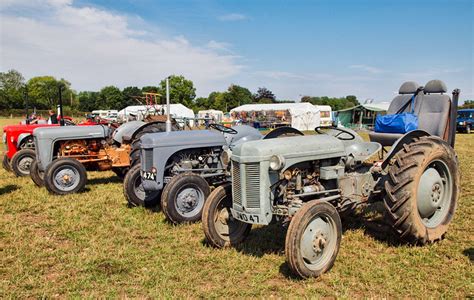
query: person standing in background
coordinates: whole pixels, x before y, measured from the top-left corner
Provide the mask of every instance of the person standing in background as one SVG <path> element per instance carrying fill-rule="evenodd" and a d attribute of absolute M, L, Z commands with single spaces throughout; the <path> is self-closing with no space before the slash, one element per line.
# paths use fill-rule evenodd
<path fill-rule="evenodd" d="M 48 124 L 58 124 L 58 120 L 57 115 L 53 110 L 49 110 L 49 115 Z"/>

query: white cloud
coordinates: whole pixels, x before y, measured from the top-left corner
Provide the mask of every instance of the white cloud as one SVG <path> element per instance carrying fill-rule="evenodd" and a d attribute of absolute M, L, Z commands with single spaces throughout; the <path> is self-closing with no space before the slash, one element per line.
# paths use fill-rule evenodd
<path fill-rule="evenodd" d="M 242 14 L 236 13 L 232 13 L 230 14 L 226 14 L 218 17 L 218 20 L 223 21 L 239 21 L 247 19 L 247 16 L 246 16 Z"/>
<path fill-rule="evenodd" d="M 229 52 L 231 52 L 230 47 L 233 46 L 229 43 L 224 42 L 220 42 L 213 40 L 212 40 L 207 43 L 207 47 L 211 49 L 224 51 Z"/>
<path fill-rule="evenodd" d="M 357 64 L 359 65 L 353 65 L 349 66 L 349 68 L 362 70 L 363 71 L 373 74 L 378 74 L 383 72 L 383 70 L 375 67 L 361 64 Z"/>
<path fill-rule="evenodd" d="M 8 2 L 9 7 L 0 13 L 1 41 L 0 71 L 15 68 L 28 77 L 48 74 L 65 78 L 72 82 L 74 88 L 80 90 L 95 90 L 111 84 L 121 87 L 132 85 L 140 86 L 158 84 L 160 80 L 171 74 L 181 74 L 194 81 L 199 93 L 205 95 L 212 90 L 226 87 L 230 77 L 240 73 L 242 66 L 238 62 L 236 56 L 219 53 L 227 44 L 214 41 L 202 46 L 192 44 L 189 40 L 182 36 L 172 38 L 155 32 L 136 29 L 131 25 L 134 17 L 119 14 L 89 6 L 79 7 L 67 0 L 35 1 L 35 16 L 18 14 L 19 8 Z M 15 13 L 10 12 L 9 8 L 14 8 Z M 20 5 L 34 5 L 30 3 Z"/>

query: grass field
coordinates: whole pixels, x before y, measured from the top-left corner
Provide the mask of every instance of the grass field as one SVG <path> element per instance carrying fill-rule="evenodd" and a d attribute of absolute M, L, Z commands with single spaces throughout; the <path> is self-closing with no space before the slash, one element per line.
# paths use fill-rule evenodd
<path fill-rule="evenodd" d="M 84 193 L 67 196 L 52 196 L 44 189 L 36 188 L 29 178 L 16 178 L 10 173 L 0 170 L 0 247 L 1 251 L 0 298 L 55 297 L 164 297 L 168 298 L 229 297 L 321 297 L 326 296 L 349 297 L 437 297 L 457 298 L 474 296 L 473 275 L 474 237 L 473 227 L 474 213 L 474 135 L 458 134 L 456 148 L 459 157 L 462 176 L 462 192 L 455 217 L 444 240 L 438 243 L 422 247 L 412 247 L 397 243 L 386 229 L 378 214 L 364 212 L 357 218 L 346 220 L 340 252 L 333 269 L 319 279 L 299 280 L 290 275 L 283 252 L 285 232 L 276 226 L 262 227 L 253 229 L 246 243 L 237 249 L 215 250 L 204 245 L 201 224 L 174 226 L 167 224 L 162 213 L 141 208 L 127 208 L 120 181 L 110 172 L 90 172 L 87 189 Z M 0 119 L 0 126 L 18 121 Z"/>

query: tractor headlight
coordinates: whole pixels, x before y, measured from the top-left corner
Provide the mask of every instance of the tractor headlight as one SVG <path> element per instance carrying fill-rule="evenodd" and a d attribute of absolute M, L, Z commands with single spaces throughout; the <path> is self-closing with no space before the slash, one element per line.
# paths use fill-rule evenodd
<path fill-rule="evenodd" d="M 462 122 L 457 123 L 462 126 L 465 125 L 465 122 L 464 122 L 460 121 Z"/>
<path fill-rule="evenodd" d="M 224 166 L 228 166 L 230 162 L 231 152 L 230 150 L 224 150 L 221 154 L 221 160 Z"/>
<path fill-rule="evenodd" d="M 285 161 L 283 157 L 279 155 L 274 155 L 270 158 L 269 165 L 270 169 L 274 171 L 276 171 L 280 170 L 284 167 L 285 163 Z"/>

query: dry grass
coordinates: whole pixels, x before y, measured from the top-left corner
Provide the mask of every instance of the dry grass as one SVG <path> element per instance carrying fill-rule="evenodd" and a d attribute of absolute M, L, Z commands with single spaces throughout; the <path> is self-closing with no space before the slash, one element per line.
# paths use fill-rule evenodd
<path fill-rule="evenodd" d="M 474 135 L 457 135 L 456 149 L 460 159 L 462 178 L 462 193 L 456 215 L 445 239 L 441 242 L 423 247 L 413 247 L 397 244 L 389 235 L 373 229 L 381 226 L 379 222 L 372 221 L 373 214 L 365 214 L 361 221 L 349 220 L 346 224 L 340 251 L 334 268 L 319 279 L 299 280 L 290 276 L 283 251 L 284 231 L 274 226 L 255 228 L 246 243 L 238 249 L 215 250 L 204 245 L 200 224 L 173 226 L 166 223 L 162 213 L 139 208 L 131 209 L 126 206 L 121 183 L 111 172 L 90 172 L 87 189 L 84 193 L 62 197 L 49 195 L 46 190 L 36 188 L 29 178 L 16 178 L 0 169 L 0 247 L 1 251 L 0 298 L 53 297 L 164 297 L 170 298 L 197 297 L 292 297 L 296 296 L 383 297 L 470 297 L 474 296 L 472 262 L 474 251 L 472 225 L 474 210 L 474 184 L 473 161 Z M 0 126 L 6 122 L 0 119 Z"/>

